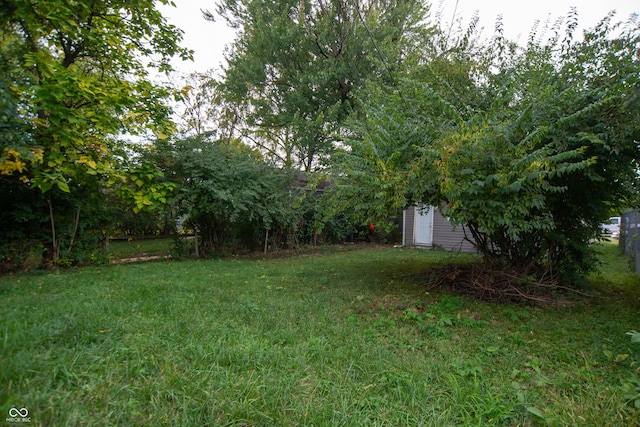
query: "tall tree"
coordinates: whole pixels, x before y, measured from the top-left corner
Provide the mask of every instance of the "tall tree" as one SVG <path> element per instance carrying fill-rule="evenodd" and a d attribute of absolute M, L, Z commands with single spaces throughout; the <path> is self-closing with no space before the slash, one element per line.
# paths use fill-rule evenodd
<path fill-rule="evenodd" d="M 419 43 L 420 36 L 424 31 L 422 24 L 427 8 L 420 0 L 399 1 L 393 0 L 377 0 L 364 3 L 352 0 L 279 0 L 275 1 L 253 0 L 223 0 L 218 5 L 218 12 L 239 34 L 230 51 L 226 72 L 220 89 L 224 98 L 233 107 L 234 117 L 229 124 L 234 126 L 237 135 L 250 140 L 285 167 L 311 170 L 317 162 L 333 151 L 337 133 L 354 106 L 354 94 L 369 80 L 389 80 Z"/>
<path fill-rule="evenodd" d="M 57 258 L 54 216 L 56 192 L 71 193 L 88 182 L 110 185 L 127 181 L 127 170 L 119 167 L 132 152 L 120 135 L 143 135 L 149 131 L 162 136 L 170 131 L 169 108 L 164 101 L 171 93 L 170 89 L 152 84 L 149 79 L 149 67 L 168 72 L 170 58 L 177 55 L 185 59 L 190 58 L 191 52 L 178 46 L 182 32 L 175 27 L 167 24 L 152 0 L 96 0 L 81 2 L 69 0 L 2 0 L 0 7 L 0 49 L 2 53 L 0 64 L 2 99 L 8 99 L 16 106 L 20 129 L 28 138 L 1 140 L 0 172 L 28 188 L 37 188 L 47 194 L 51 223 L 54 257 Z M 142 206 L 168 190 L 164 188 L 150 195 L 133 192 Z M 148 183 L 137 175 L 131 182 Z"/>
<path fill-rule="evenodd" d="M 184 80 L 184 85 L 180 108 L 180 130 L 187 134 L 201 135 L 211 132 L 215 132 L 219 127 L 220 117 L 220 103 L 217 88 L 217 83 L 214 78 L 202 73 L 193 73 L 186 76 Z"/>

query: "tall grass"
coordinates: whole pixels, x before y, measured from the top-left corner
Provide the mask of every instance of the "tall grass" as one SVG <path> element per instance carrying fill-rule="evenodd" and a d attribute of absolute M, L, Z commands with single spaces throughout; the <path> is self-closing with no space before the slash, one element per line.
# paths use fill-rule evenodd
<path fill-rule="evenodd" d="M 585 426 L 634 425 L 640 412 L 624 396 L 637 374 L 640 350 L 624 333 L 640 327 L 638 317 L 640 282 L 610 244 L 601 248 L 606 265 L 620 263 L 611 277 L 604 274 L 592 278 L 594 297 L 564 309 L 488 304 L 421 286 L 418 273 L 452 262 L 470 262 L 471 257 L 439 252 L 383 248 L 281 258 L 139 263 L 4 277 L 0 279 L 1 358 L 0 363 L 0 411 L 6 415 L 11 408 L 28 408 L 31 425 L 121 425 L 326 426 L 575 425 Z"/>

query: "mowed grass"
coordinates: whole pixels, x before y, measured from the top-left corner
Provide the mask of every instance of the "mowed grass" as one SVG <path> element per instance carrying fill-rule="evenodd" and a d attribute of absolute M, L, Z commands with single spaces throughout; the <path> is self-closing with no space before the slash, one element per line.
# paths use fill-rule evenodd
<path fill-rule="evenodd" d="M 472 257 L 441 252 L 379 248 L 267 259 L 160 262 L 105 266 L 0 278 L 1 359 L 0 364 L 0 410 L 6 418 L 10 408 L 28 408 L 31 425 L 56 426 L 173 425 L 192 426 L 382 426 L 521 425 L 594 426 L 639 425 L 634 386 L 639 376 L 640 344 L 632 343 L 626 332 L 640 329 L 640 281 L 611 243 L 598 247 L 606 264 L 602 274 L 593 277 L 589 292 L 595 295 L 571 307 L 555 308 L 490 304 L 424 287 L 419 273 L 447 264 L 471 262 Z"/>

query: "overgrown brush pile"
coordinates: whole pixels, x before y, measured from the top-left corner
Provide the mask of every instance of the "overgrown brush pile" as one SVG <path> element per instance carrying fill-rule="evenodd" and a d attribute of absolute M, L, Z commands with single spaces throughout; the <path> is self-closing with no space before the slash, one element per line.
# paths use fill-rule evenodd
<path fill-rule="evenodd" d="M 420 274 L 421 279 L 419 283 L 431 289 L 436 288 L 442 288 L 454 293 L 473 296 L 483 301 L 501 303 L 509 303 L 526 302 L 537 305 L 546 306 L 563 306 L 576 304 L 576 297 L 588 297 L 588 295 L 575 289 L 563 286 L 554 279 L 547 277 L 537 278 L 532 276 L 524 277 L 504 269 L 498 268 L 487 263 L 476 263 L 469 265 L 452 265 Z"/>

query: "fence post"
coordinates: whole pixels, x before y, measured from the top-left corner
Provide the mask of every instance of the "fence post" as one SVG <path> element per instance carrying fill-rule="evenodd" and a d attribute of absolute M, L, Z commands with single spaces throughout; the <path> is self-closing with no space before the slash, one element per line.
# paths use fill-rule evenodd
<path fill-rule="evenodd" d="M 628 210 L 622 214 L 622 220 L 619 246 L 623 249 L 624 255 L 632 259 L 634 263 L 635 272 L 640 276 L 640 212 L 636 210 Z"/>
<path fill-rule="evenodd" d="M 635 272 L 640 275 L 640 240 L 638 237 L 638 225 L 640 213 L 634 210 L 632 213 L 633 219 L 632 217 L 633 225 L 633 230 L 630 234 L 630 238 L 632 239 L 633 244 L 634 254 L 633 252 L 634 260 Z"/>
<path fill-rule="evenodd" d="M 635 250 L 634 257 L 635 272 L 640 275 L 640 239 L 638 239 L 636 234 L 636 236 L 634 236 L 635 245 L 634 246 Z"/>

